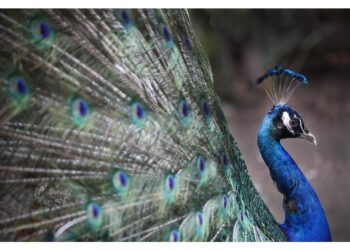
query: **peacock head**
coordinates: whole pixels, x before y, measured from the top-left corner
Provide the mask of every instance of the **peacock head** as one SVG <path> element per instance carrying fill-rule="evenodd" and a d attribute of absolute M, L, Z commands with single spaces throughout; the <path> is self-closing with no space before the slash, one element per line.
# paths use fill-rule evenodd
<path fill-rule="evenodd" d="M 317 145 L 314 135 L 310 133 L 308 129 L 306 129 L 302 118 L 300 114 L 285 104 L 289 99 L 299 84 L 308 84 L 308 80 L 305 76 L 288 69 L 284 69 L 276 65 L 274 68 L 267 70 L 265 74 L 260 77 L 256 80 L 257 85 L 264 83 L 265 90 L 274 105 L 271 110 L 265 118 L 260 129 L 259 133 L 268 133 L 273 138 L 277 140 L 289 138 L 300 138 L 305 139 Z"/>
<path fill-rule="evenodd" d="M 267 120 L 269 120 L 269 132 L 271 136 L 277 140 L 289 138 L 300 138 L 305 139 L 311 142 L 315 145 L 317 145 L 317 142 L 313 134 L 309 132 L 309 131 L 305 126 L 304 122 L 300 114 L 288 106 L 286 105 L 277 105 L 272 108 L 267 117 Z"/>

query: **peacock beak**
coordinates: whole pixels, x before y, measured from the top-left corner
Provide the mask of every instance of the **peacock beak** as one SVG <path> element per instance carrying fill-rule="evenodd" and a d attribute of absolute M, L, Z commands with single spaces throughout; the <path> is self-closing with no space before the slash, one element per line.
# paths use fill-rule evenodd
<path fill-rule="evenodd" d="M 314 144 L 315 145 L 317 145 L 317 141 L 314 135 L 308 131 L 306 130 L 304 133 L 300 134 L 300 138 L 305 139 Z"/>

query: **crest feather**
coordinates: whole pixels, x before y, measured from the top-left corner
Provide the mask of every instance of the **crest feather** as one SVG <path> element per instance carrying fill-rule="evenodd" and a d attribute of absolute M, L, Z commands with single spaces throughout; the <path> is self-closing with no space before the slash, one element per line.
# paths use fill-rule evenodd
<path fill-rule="evenodd" d="M 282 105 L 286 104 L 299 84 L 308 84 L 308 79 L 303 75 L 289 69 L 285 69 L 279 66 L 275 66 L 274 68 L 267 70 L 265 74 L 261 76 L 256 80 L 256 84 L 260 85 L 265 81 L 264 87 L 266 92 L 274 105 Z"/>

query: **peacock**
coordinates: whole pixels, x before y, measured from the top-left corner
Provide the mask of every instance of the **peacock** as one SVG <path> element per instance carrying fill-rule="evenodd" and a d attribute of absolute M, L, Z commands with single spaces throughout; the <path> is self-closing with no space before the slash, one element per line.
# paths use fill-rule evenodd
<path fill-rule="evenodd" d="M 255 82 L 263 87 L 274 104 L 259 128 L 257 142 L 262 156 L 279 191 L 284 194 L 285 224 L 278 224 L 253 185 L 244 160 L 236 141 L 231 134 L 215 90 L 209 62 L 192 29 L 187 10 L 119 9 L 79 9 L 73 10 L 42 9 L 38 10 L 0 10 L 0 240 L 5 241 L 272 241 L 331 241 L 331 236 L 326 216 L 316 193 L 293 160 L 280 144 L 282 138 L 304 138 L 316 144 L 316 139 L 306 128 L 300 115 L 286 104 L 296 87 L 309 83 L 305 75 L 277 66 L 270 69 Z"/>

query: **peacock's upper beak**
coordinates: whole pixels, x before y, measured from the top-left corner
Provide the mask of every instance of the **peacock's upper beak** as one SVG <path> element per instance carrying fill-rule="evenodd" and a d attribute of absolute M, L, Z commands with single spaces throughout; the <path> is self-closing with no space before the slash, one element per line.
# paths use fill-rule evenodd
<path fill-rule="evenodd" d="M 317 141 L 314 135 L 308 131 L 306 130 L 304 133 L 300 134 L 300 138 L 305 139 L 311 142 L 315 145 L 317 145 Z"/>

